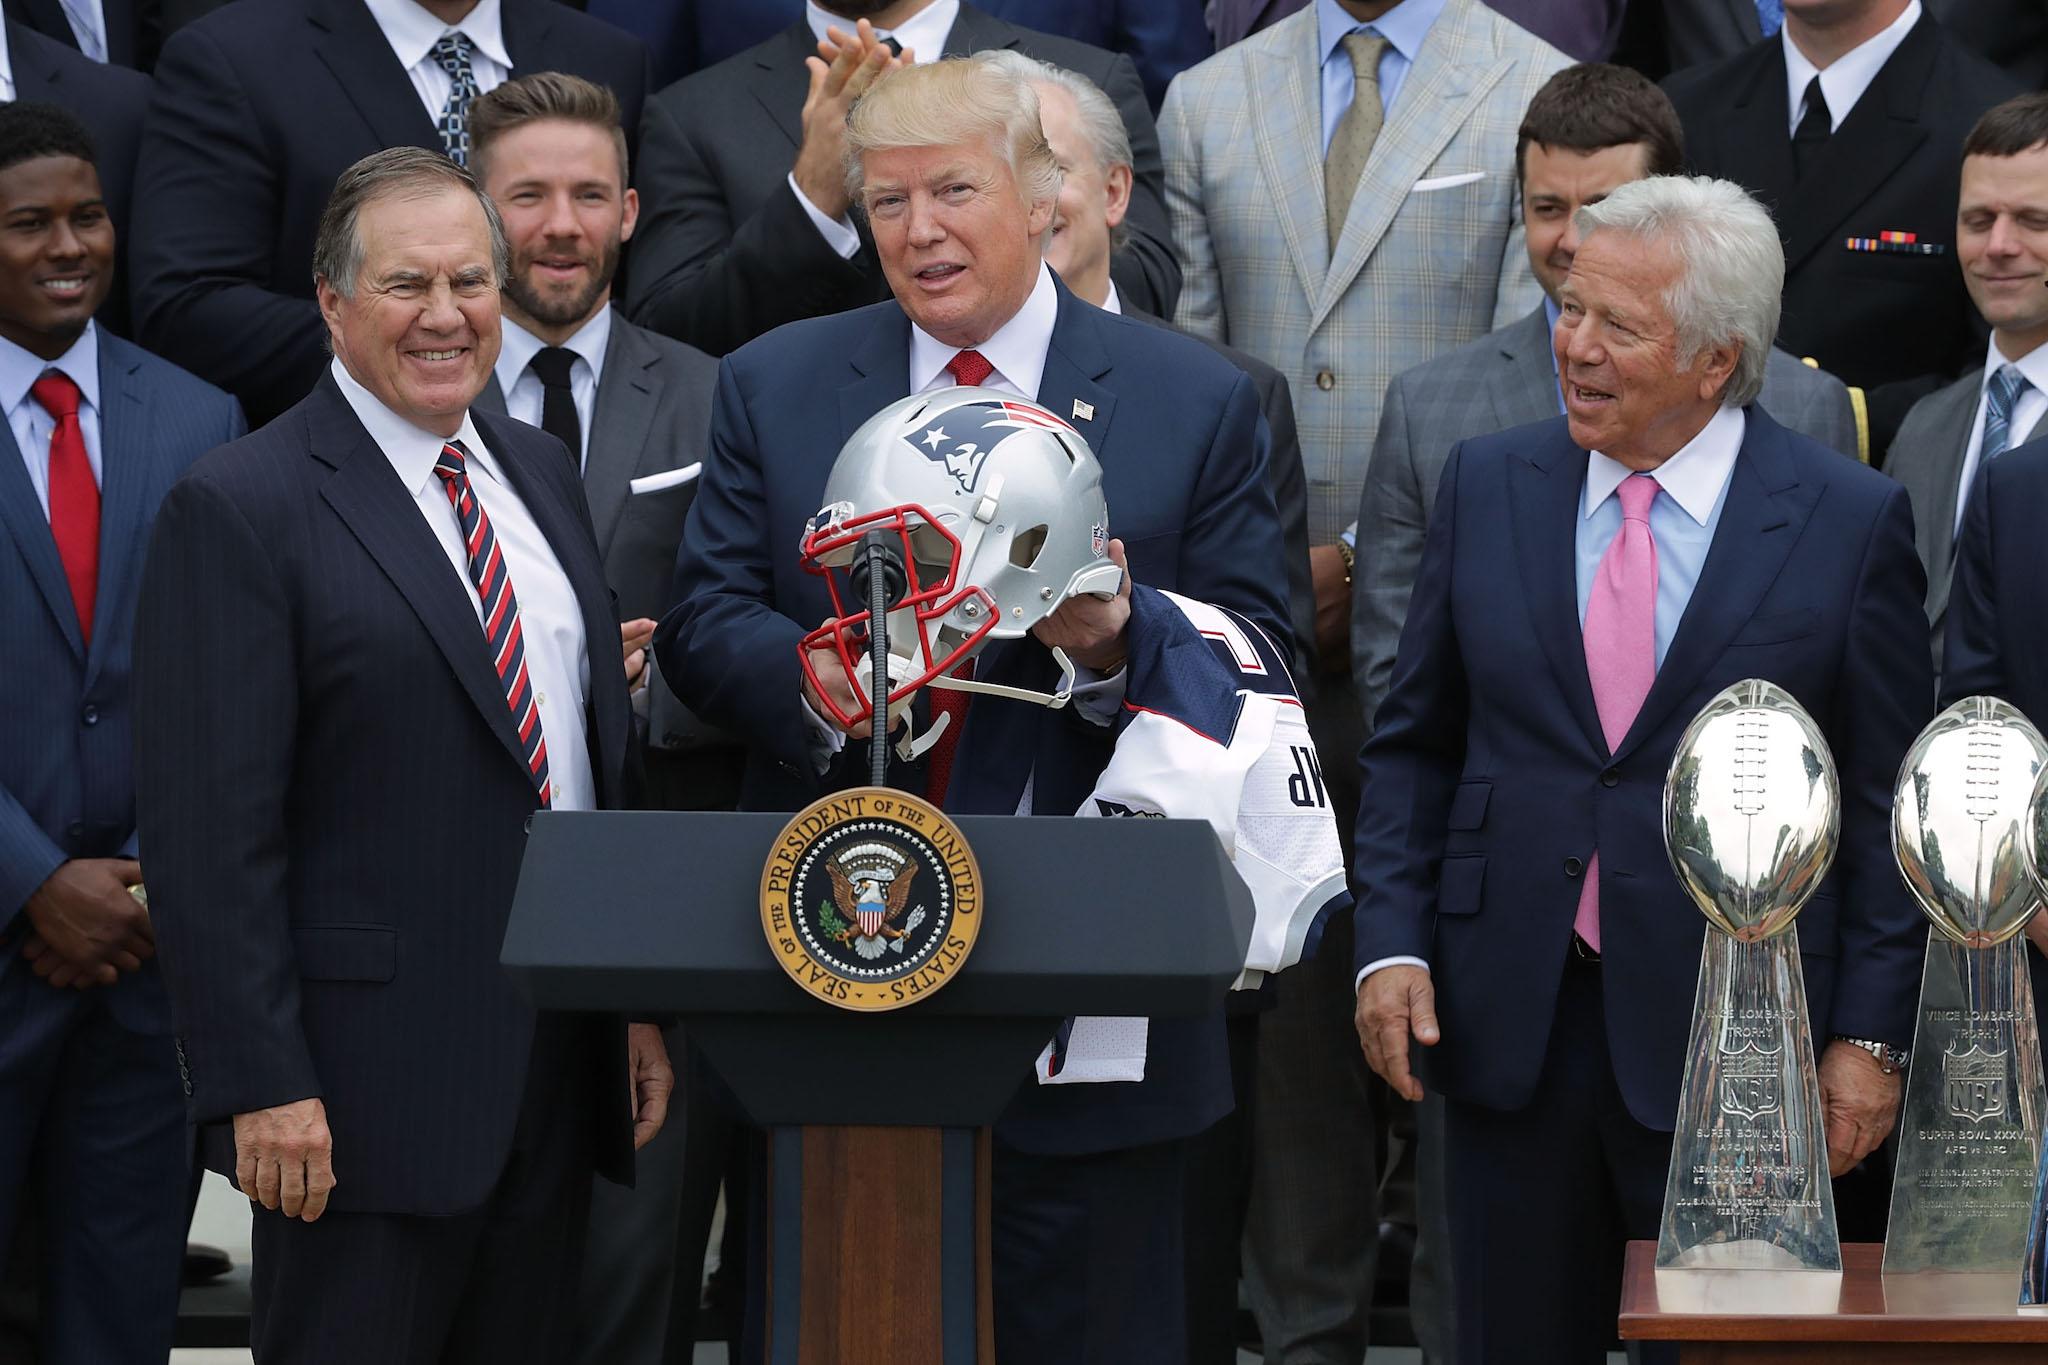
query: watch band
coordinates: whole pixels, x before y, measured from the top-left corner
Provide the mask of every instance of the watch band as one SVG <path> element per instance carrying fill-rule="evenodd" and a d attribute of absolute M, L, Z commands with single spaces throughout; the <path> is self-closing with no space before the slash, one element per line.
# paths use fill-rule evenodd
<path fill-rule="evenodd" d="M 1868 1052 L 1877 1060 L 1882 1071 L 1887 1074 L 1903 1071 L 1907 1066 L 1910 1059 L 1910 1052 L 1879 1041 L 1853 1037 L 1846 1035 L 1832 1035 L 1830 1041 L 1844 1042 Z"/>

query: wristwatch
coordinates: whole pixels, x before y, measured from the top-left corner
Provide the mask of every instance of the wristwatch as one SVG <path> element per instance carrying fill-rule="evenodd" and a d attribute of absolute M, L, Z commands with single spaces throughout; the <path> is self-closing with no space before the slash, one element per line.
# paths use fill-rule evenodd
<path fill-rule="evenodd" d="M 1868 1052 L 1877 1060 L 1882 1072 L 1888 1075 L 1904 1071 L 1910 1059 L 1910 1052 L 1879 1041 L 1852 1037 L 1844 1035 L 1833 1035 L 1829 1040 L 1847 1043 Z"/>

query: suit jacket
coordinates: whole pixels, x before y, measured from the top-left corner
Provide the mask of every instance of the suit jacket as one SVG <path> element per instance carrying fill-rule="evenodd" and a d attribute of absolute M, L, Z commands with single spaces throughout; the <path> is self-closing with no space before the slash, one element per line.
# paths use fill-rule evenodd
<path fill-rule="evenodd" d="M 1445 461 L 1458 441 L 1557 416 L 1558 392 L 1548 320 L 1541 305 L 1527 317 L 1397 377 L 1389 388 L 1359 510 L 1353 595 L 1352 670 L 1367 725 L 1385 696 Z M 1786 428 L 1852 457 L 1859 456 L 1855 413 L 1842 382 L 1773 349 L 1758 403 Z"/>
<path fill-rule="evenodd" d="M 241 0 L 179 29 L 166 44 L 158 66 L 138 183 L 134 261 L 136 308 L 144 341 L 239 396 L 255 421 L 266 421 L 305 396 L 326 365 L 326 333 L 315 304 L 310 265 L 318 221 L 340 172 L 367 154 L 396 145 L 441 148 L 440 134 L 362 0 Z M 636 128 L 645 88 L 645 55 L 636 40 L 552 0 L 503 0 L 501 25 L 516 74 L 557 68 L 609 86 L 619 95 L 628 132 Z"/>
<path fill-rule="evenodd" d="M 2048 649 L 2038 627 L 2048 609 L 2048 561 L 2044 561 L 2043 517 L 2048 515 L 2048 443 L 2040 439 L 2006 451 L 1979 469 L 1968 502 L 1961 534 L 1956 542 L 1945 626 L 1945 646 L 1939 698 L 1944 705 L 1973 695 L 1993 695 L 2009 701 L 2038 724 L 2048 717 Z M 2048 1019 L 2048 960 L 2030 944 L 2028 953 L 2037 1014 Z"/>
<path fill-rule="evenodd" d="M 615 309 L 588 440 L 582 481 L 608 583 L 616 596 L 619 619 L 660 618 L 671 604 L 678 545 L 697 486 L 695 480 L 645 493 L 633 493 L 630 482 L 703 460 L 708 442 L 718 361 L 700 351 L 634 325 Z M 680 750 L 727 742 L 690 714 L 661 679 L 649 682 L 647 744 L 656 750 Z M 475 405 L 482 410 L 503 415 L 506 401 L 494 373 Z"/>
<path fill-rule="evenodd" d="M 0 937 L 15 945 L 0 952 L 0 973 L 26 969 L 9 923 L 58 864 L 77 858 L 136 857 L 135 786 L 131 758 L 131 647 L 142 553 L 158 505 L 175 479 L 205 451 L 246 432 L 235 401 L 182 370 L 102 330 L 99 334 L 102 474 L 100 561 L 91 640 L 84 642 L 49 523 L 10 435 L 0 453 L 0 637 L 7 641 L 8 666 L 0 671 Z M 110 988 L 115 1014 L 134 1031 L 164 1034 L 170 1027 L 154 962 Z"/>
<path fill-rule="evenodd" d="M 1986 337 L 1953 255 L 1962 142 L 1979 114 L 2018 91 L 2005 75 L 1949 37 L 1932 18 L 1923 14 L 1825 145 L 1804 182 L 1794 184 L 1783 46 L 1777 39 L 1669 78 L 1664 84 L 1682 119 L 1689 162 L 1696 172 L 1740 182 L 1773 210 L 1785 248 L 1787 270 L 1779 344 L 1868 392 L 1873 451 L 1884 451 L 1913 402 L 1982 358 Z M 1939 255 L 1850 250 L 1849 242 L 1889 231 L 1913 232 Z"/>
<path fill-rule="evenodd" d="M 1449 456 L 1391 684 L 1362 757 L 1364 793 L 1357 832 L 1357 964 L 1408 954 L 1430 963 L 1443 1037 L 1423 1061 L 1444 1095 L 1506 1110 L 1527 1104 L 1537 1090 L 1586 863 L 1599 852 L 1602 970 L 1611 1065 L 1631 1115 L 1646 1127 L 1669 1132 L 1677 1107 L 1704 923 L 1669 873 L 1661 812 L 1666 773 L 1681 732 L 1714 694 L 1743 678 L 1764 677 L 1787 689 L 1813 716 L 1833 751 L 1842 791 L 1840 847 L 1830 872 L 1796 921 L 1814 1032 L 1899 1041 L 1911 1036 L 1925 929 L 1890 857 L 1889 816 L 1897 766 L 1932 709 L 1933 677 L 1918 605 L 1924 589 L 1905 491 L 1864 466 L 1786 430 L 1752 407 L 1711 547 L 1689 604 L 1635 723 L 1610 754 L 1594 706 L 1577 614 L 1573 541 L 1588 460 L 1560 418 L 1461 443 Z"/>
<path fill-rule="evenodd" d="M 1298 690 L 1305 698 L 1312 686 L 1315 671 L 1313 658 L 1315 602 L 1308 553 L 1306 489 L 1291 394 L 1285 376 L 1272 366 L 1236 348 L 1199 336 L 1195 337 L 1251 378 L 1257 390 L 1260 408 L 1270 436 L 1267 482 L 1279 516 L 1286 559 L 1286 580 L 1290 622 L 1296 646 L 1290 660 Z M 1148 313 L 1126 310 L 1126 316 L 1178 332 L 1171 324 Z"/>
<path fill-rule="evenodd" d="M 1316 14 L 1305 9 L 1178 77 L 1161 113 L 1168 199 L 1185 273 L 1178 323 L 1200 334 L 1227 341 L 1281 369 L 1293 389 L 1307 475 L 1312 544 L 1330 544 L 1355 512 L 1383 396 L 1392 376 L 1525 313 L 1538 299 L 1518 220 L 1513 147 L 1525 107 L 1538 86 L 1569 59 L 1472 0 L 1451 0 L 1429 34 L 1365 167 L 1334 254 L 1326 242 Z"/>
<path fill-rule="evenodd" d="M 1926 0 L 1927 8 L 1949 33 L 1966 47 L 1999 66 L 2024 90 L 2038 90 L 2048 87 L 2048 10 L 2036 0 Z"/>
<path fill-rule="evenodd" d="M 664 671 L 686 703 L 751 747 L 742 804 L 755 809 L 794 809 L 823 792 L 867 780 L 867 745 L 851 741 L 822 779 L 813 766 L 799 679 L 798 640 L 832 611 L 823 581 L 803 569 L 794 550 L 843 442 L 873 413 L 908 393 L 909 320 L 893 301 L 779 330 L 727 357 L 721 369 L 710 453 L 679 557 L 676 604 L 655 639 Z M 1093 418 L 1074 422 L 1101 461 L 1113 535 L 1125 540 L 1133 580 L 1236 608 L 1289 650 L 1279 524 L 1265 480 L 1266 440 L 1250 378 L 1193 340 L 1086 305 L 1058 286 L 1058 314 L 1038 397 L 1049 410 L 1066 415 L 1077 399 L 1093 405 Z M 1230 1109 L 1220 1010 L 1212 1019 L 1154 1021 L 1146 1081 L 1133 1085 L 1026 1086 L 998 1131 L 1012 1145 L 1047 1153 L 1108 1150 L 1195 1133 Z M 1113 734 L 1066 711 L 978 696 L 967 711 L 945 806 L 953 812 L 1014 814 L 1029 779 L 1035 812 L 1077 810 L 1112 752 Z M 1051 682 L 1050 654 L 1030 638 L 988 645 L 977 660 L 977 675 L 1041 689 Z M 897 765 L 893 780 L 923 791 L 922 765 Z M 791 375 L 822 401 L 790 402 Z"/>
<path fill-rule="evenodd" d="M 500 969 L 497 959 L 536 794 L 464 577 L 453 569 L 410 494 L 328 376 L 275 422 L 202 458 L 166 496 L 151 547 L 137 629 L 138 814 L 158 943 L 195 1122 L 208 1126 L 208 1162 L 232 1172 L 231 1116 L 316 1095 L 324 1101 L 341 1178 L 332 1206 L 343 1211 L 444 1215 L 480 1206 L 503 1169 L 528 1069 L 535 1014 Z M 632 724 L 621 671 L 607 667 L 618 627 L 581 490 L 555 438 L 481 411 L 475 424 L 551 547 L 574 590 L 589 643 L 587 730 L 598 805 L 624 805 Z M 590 1023 L 589 1066 L 619 1077 L 618 1108 L 591 1115 L 593 1147 L 608 1175 L 631 1172 L 622 1024 Z"/>
<path fill-rule="evenodd" d="M 147 72 L 153 67 L 163 34 L 159 0 L 100 0 L 107 61 L 112 65 Z M 75 52 L 79 52 L 78 40 L 66 17 L 60 0 L 0 0 L 7 18 Z"/>
<path fill-rule="evenodd" d="M 9 19 L 6 23 L 7 49 L 18 100 L 53 104 L 70 112 L 86 126 L 94 142 L 101 185 L 116 231 L 116 272 L 114 288 L 96 316 L 100 322 L 125 336 L 131 331 L 128 264 L 136 160 L 151 85 L 147 77 L 123 67 L 104 65 Z"/>
<path fill-rule="evenodd" d="M 1203 0 L 983 0 L 982 9 L 994 16 L 1045 33 L 1058 35 L 1110 52 L 1128 55 L 1140 74 L 1150 107 L 1156 111 L 1172 78 L 1212 54 L 1215 48 L 1203 18 Z"/>
<path fill-rule="evenodd" d="M 1916 543 L 1928 580 L 1926 610 L 1931 629 L 1938 674 L 1943 663 L 1945 629 L 1955 564 L 1961 475 L 1983 390 L 1982 373 L 1972 373 L 1914 404 L 1893 443 L 1884 470 L 1907 488 L 1915 514 Z M 2036 441 L 2048 436 L 2048 416 L 2026 433 L 2018 433 L 2019 441 Z"/>
<path fill-rule="evenodd" d="M 821 237 L 787 180 L 801 142 L 801 110 L 808 86 L 804 58 L 816 52 L 811 30 L 801 19 L 775 37 L 660 92 L 648 105 L 638 175 L 643 211 L 634 239 L 628 310 L 636 322 L 719 355 L 782 324 L 887 299 L 888 287 L 867 238 L 851 260 L 844 259 Z M 1116 102 L 1131 140 L 1134 174 L 1128 241 L 1111 263 L 1119 291 L 1130 306 L 1170 315 L 1181 283 L 1162 198 L 1157 136 L 1137 73 L 1128 58 L 1006 23 L 963 4 L 948 36 L 944 56 L 1010 48 L 1086 75 Z"/>
<path fill-rule="evenodd" d="M 1755 0 L 1664 0 L 1661 9 L 1664 43 L 1670 70 L 1676 72 L 1704 63 L 1713 62 L 1739 54 L 1764 39 Z"/>

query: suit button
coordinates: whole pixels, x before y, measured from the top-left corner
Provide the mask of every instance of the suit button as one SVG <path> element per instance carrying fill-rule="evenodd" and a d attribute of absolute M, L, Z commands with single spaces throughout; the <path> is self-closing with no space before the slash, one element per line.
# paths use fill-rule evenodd
<path fill-rule="evenodd" d="M 86 831 L 85 823 L 81 821 L 73 821 L 67 827 L 67 834 L 74 839 L 83 837 Z"/>
<path fill-rule="evenodd" d="M 1317 373 L 1315 381 L 1318 389 L 1327 392 L 1334 388 L 1335 378 L 1333 373 L 1327 370 L 1323 370 Z"/>
<path fill-rule="evenodd" d="M 1621 779 L 1617 770 L 1611 768 L 1602 772 L 1600 776 L 1601 783 L 1604 787 L 1611 788 L 1616 787 Z"/>
<path fill-rule="evenodd" d="M 1563 871 L 1568 878 L 1576 878 L 1582 876 L 1584 869 L 1584 863 L 1576 857 L 1570 857 L 1564 860 Z"/>
<path fill-rule="evenodd" d="M 99 716 L 96 706 L 89 704 L 83 708 L 81 716 L 82 723 L 87 726 L 93 726 L 97 724 Z"/>

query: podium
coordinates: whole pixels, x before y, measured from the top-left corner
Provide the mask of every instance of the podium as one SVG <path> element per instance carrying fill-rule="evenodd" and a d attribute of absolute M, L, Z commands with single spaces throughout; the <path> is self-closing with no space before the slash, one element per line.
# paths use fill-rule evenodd
<path fill-rule="evenodd" d="M 757 813 L 544 812 L 534 815 L 501 958 L 506 971 L 539 1009 L 678 1016 L 752 1119 L 769 1130 L 767 1359 L 774 1365 L 992 1365 L 988 1131 L 1063 1018 L 1073 1015 L 1193 1016 L 1217 1010 L 1244 962 L 1254 917 L 1251 898 L 1207 823 L 1182 819 L 964 816 L 954 820 L 976 854 L 987 908 L 977 943 L 954 981 L 904 1009 L 874 1014 L 838 1010 L 798 988 L 772 955 L 758 913 L 763 865 L 789 816 Z"/>

